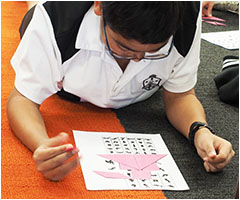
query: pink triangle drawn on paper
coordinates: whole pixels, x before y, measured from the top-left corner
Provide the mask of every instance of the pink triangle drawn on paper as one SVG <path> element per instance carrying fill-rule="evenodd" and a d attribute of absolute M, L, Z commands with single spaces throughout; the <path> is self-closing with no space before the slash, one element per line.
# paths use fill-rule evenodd
<path fill-rule="evenodd" d="M 123 174 L 116 172 L 112 172 L 98 171 L 92 171 L 95 172 L 97 174 L 106 178 L 122 179 L 129 179 L 129 177 Z"/>
<path fill-rule="evenodd" d="M 154 163 L 155 163 L 159 160 L 166 156 L 166 154 L 141 154 L 143 155 L 139 154 L 134 156 L 136 157 L 135 158 L 139 167 L 140 170 L 142 170 L 147 167 Z"/>
<path fill-rule="evenodd" d="M 155 163 L 159 160 L 165 157 L 168 154 L 138 154 L 134 155 L 130 154 L 99 154 L 101 157 L 112 160 L 119 163 L 120 164 L 124 165 L 125 168 L 129 167 L 131 169 L 142 170 L 147 167 Z"/>
<path fill-rule="evenodd" d="M 138 165 L 137 167 L 136 162 L 133 155 L 127 154 L 99 154 L 99 156 L 112 160 L 116 162 L 121 163 L 132 168 L 138 169 Z"/>

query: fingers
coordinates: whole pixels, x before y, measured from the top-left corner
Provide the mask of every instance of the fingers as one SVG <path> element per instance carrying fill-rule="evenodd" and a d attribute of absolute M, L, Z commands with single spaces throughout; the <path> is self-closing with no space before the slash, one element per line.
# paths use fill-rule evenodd
<path fill-rule="evenodd" d="M 204 166 L 207 172 L 215 172 L 223 170 L 229 163 L 234 155 L 235 153 L 232 148 L 232 147 L 231 143 L 224 139 L 212 134 L 208 134 L 203 130 L 204 131 L 197 135 L 195 145 L 197 149 L 198 155 L 202 158 L 204 162 Z"/>
<path fill-rule="evenodd" d="M 54 137 L 49 139 L 44 145 L 46 147 L 53 147 L 61 145 L 67 142 L 69 138 L 68 134 L 63 132 L 58 135 Z"/>
<path fill-rule="evenodd" d="M 216 158 L 217 154 L 215 149 L 213 145 L 210 143 L 206 143 L 205 148 L 206 157 L 203 158 L 203 160 L 207 161 L 207 159 L 212 159 Z"/>
<path fill-rule="evenodd" d="M 207 162 L 204 162 L 204 167 L 207 172 L 217 172 L 218 171 L 216 167 Z"/>
<path fill-rule="evenodd" d="M 72 157 L 80 151 L 76 148 L 73 149 L 73 150 L 69 152 L 65 152 L 58 155 L 44 162 L 40 162 L 38 165 L 38 171 L 42 172 L 50 170 L 58 167 L 64 164 L 65 162 L 66 161 Z"/>
<path fill-rule="evenodd" d="M 195 145 L 197 149 L 197 151 L 201 158 L 204 160 L 208 158 L 212 158 L 216 157 L 216 153 L 217 155 L 214 145 L 214 137 L 212 133 L 205 132 L 207 131 L 209 130 L 202 130 L 200 131 L 205 131 L 203 132 L 201 132 L 196 138 L 197 142 L 196 140 Z"/>
<path fill-rule="evenodd" d="M 207 12 L 207 16 L 211 17 L 212 15 L 212 11 L 214 4 L 215 3 L 209 3 L 208 5 Z"/>
<path fill-rule="evenodd" d="M 216 164 L 208 162 L 204 162 L 204 166 L 207 172 L 218 172 L 223 170 L 226 165 L 227 165 L 230 160 L 222 163 L 220 163 Z"/>
<path fill-rule="evenodd" d="M 214 2 L 212 1 L 205 1 L 207 2 L 203 2 L 202 5 L 202 15 L 204 16 L 211 17 L 212 15 L 212 11 L 214 4 Z"/>
<path fill-rule="evenodd" d="M 59 180 L 66 176 L 69 173 L 75 168 L 76 168 L 79 163 L 79 157 L 75 158 L 72 158 L 80 151 L 76 148 L 74 148 L 72 144 L 65 144 L 69 138 L 68 134 L 64 133 L 61 133 L 55 137 L 52 138 L 47 140 L 40 146 L 36 149 L 33 155 L 33 158 L 37 166 L 38 171 L 42 173 L 47 179 L 55 181 Z"/>
<path fill-rule="evenodd" d="M 50 170 L 46 172 L 43 173 L 44 176 L 48 179 L 54 181 L 58 181 L 65 177 L 67 175 L 79 165 L 79 158 L 76 158 L 72 160 L 71 161 L 64 164 L 52 170 Z"/>
<path fill-rule="evenodd" d="M 62 145 L 57 147 L 43 148 L 39 148 L 35 151 L 33 155 L 33 159 L 38 163 L 39 162 L 45 161 L 54 157 L 65 152 L 66 151 L 68 150 L 66 149 L 72 148 L 74 147 L 70 144 L 64 144 L 66 145 Z"/>
<path fill-rule="evenodd" d="M 212 159 L 212 158 L 205 159 L 204 166 L 206 170 L 206 171 L 211 172 L 216 172 L 221 171 L 228 165 L 232 158 L 235 154 L 236 153 L 232 150 L 227 154 L 221 154 L 221 153 L 216 156 L 216 157 Z"/>
<path fill-rule="evenodd" d="M 212 17 L 212 7 L 208 7 L 205 11 L 205 16 L 210 17 Z"/>
<path fill-rule="evenodd" d="M 211 15 L 209 16 L 207 12 L 208 12 L 208 10 L 204 8 L 202 11 L 202 16 L 207 17 L 211 17 Z"/>
<path fill-rule="evenodd" d="M 75 168 L 76 168 L 79 163 L 79 157 L 75 158 L 70 161 L 67 161 L 71 158 L 76 155 L 79 151 L 77 148 L 73 148 L 73 146 L 68 144 L 69 145 L 64 145 L 57 147 L 52 147 L 48 149 L 42 149 L 36 150 L 39 152 L 34 153 L 34 159 L 36 163 L 38 171 L 42 173 L 47 179 L 55 181 L 60 180 L 73 170 Z M 51 155 L 52 157 L 51 158 L 47 157 L 47 156 Z"/>
<path fill-rule="evenodd" d="M 203 158 L 204 162 L 204 166 L 207 172 L 214 172 L 221 171 L 228 165 L 232 158 L 235 154 L 235 152 L 233 151 L 231 143 L 221 138 L 217 137 L 214 138 L 216 139 L 214 145 L 215 151 L 218 153 L 215 155 L 210 154 L 212 153 L 207 154 L 207 156 Z"/>

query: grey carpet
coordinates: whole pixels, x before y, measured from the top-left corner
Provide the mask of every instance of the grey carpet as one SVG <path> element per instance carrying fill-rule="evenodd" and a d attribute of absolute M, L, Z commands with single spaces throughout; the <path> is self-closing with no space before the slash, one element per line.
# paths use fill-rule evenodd
<path fill-rule="evenodd" d="M 197 96 L 202 103 L 206 112 L 208 123 L 214 128 L 218 135 L 230 141 L 233 145 L 236 154 L 232 161 L 222 172 L 216 173 L 207 173 L 203 167 L 203 162 L 185 138 L 174 129 L 169 123 L 166 118 L 162 101 L 162 95 L 160 90 L 148 100 L 120 109 L 114 111 L 125 128 L 126 132 L 151 133 L 160 133 L 191 190 L 182 192 L 174 191 L 164 191 L 167 198 L 188 199 L 230 199 L 234 197 L 238 180 L 239 164 L 239 112 L 238 108 L 232 106 L 224 103 L 219 100 L 216 87 L 213 79 L 220 72 L 223 57 L 227 55 L 238 55 L 240 51 L 230 51 L 202 40 L 201 47 L 201 63 L 199 67 L 198 82 L 195 88 Z M 226 19 L 227 27 L 215 26 L 203 23 L 203 32 L 209 32 L 235 30 L 239 30 L 239 16 L 234 14 L 224 12 L 214 11 L 214 16 Z"/>

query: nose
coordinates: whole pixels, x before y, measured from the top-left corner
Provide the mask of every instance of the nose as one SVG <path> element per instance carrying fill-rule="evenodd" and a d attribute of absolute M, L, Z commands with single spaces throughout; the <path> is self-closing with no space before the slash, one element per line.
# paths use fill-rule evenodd
<path fill-rule="evenodd" d="M 144 58 L 145 54 L 146 53 L 138 53 L 134 55 L 135 59 L 133 59 L 133 61 L 138 62 L 139 62 Z"/>

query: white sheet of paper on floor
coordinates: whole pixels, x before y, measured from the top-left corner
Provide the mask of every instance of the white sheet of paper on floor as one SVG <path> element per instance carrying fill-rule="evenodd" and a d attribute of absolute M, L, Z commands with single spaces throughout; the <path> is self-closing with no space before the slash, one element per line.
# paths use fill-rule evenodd
<path fill-rule="evenodd" d="M 209 42 L 219 46 L 223 47 L 227 49 L 233 50 L 235 49 L 239 49 L 239 31 L 225 31 L 223 32 L 217 32 L 203 33 L 201 34 L 201 38 Z"/>
<path fill-rule="evenodd" d="M 125 133 L 93 132 L 77 131 L 73 130 L 76 145 L 80 150 L 81 159 L 80 160 L 82 170 L 87 190 L 189 190 L 188 186 L 169 151 L 166 146 L 160 134 L 147 134 Z"/>

